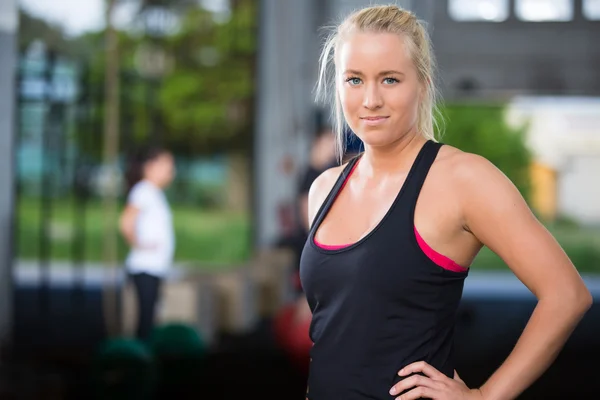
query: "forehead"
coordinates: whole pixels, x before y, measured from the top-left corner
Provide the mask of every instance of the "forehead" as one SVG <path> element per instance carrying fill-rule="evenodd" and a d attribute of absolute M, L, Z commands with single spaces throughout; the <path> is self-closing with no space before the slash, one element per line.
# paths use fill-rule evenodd
<path fill-rule="evenodd" d="M 387 33 L 355 33 L 350 35 L 341 42 L 338 49 L 337 60 L 340 72 L 350 69 L 367 73 L 385 70 L 405 70 L 411 67 L 412 63 L 407 46 L 403 37 L 399 35 Z"/>

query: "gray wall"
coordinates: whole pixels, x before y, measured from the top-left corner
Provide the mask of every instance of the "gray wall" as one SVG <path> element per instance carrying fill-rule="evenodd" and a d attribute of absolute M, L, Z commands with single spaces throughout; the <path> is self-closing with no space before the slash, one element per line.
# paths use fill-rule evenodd
<path fill-rule="evenodd" d="M 0 125 L 0 345 L 6 345 L 10 338 L 12 327 L 12 254 L 13 241 L 14 181 L 14 131 L 15 97 L 14 93 L 15 79 L 17 11 L 16 0 L 1 0 L 0 5 L 0 65 Z"/>
<path fill-rule="evenodd" d="M 312 101 L 319 44 L 316 31 L 319 21 L 320 0 L 261 0 L 260 19 L 258 82 L 254 167 L 255 218 L 255 243 L 259 248 L 271 246 L 280 236 L 279 220 L 280 207 L 294 201 L 297 180 L 295 174 L 289 175 L 284 173 L 282 169 L 284 158 L 288 156 L 295 160 L 296 165 L 301 165 L 307 157 L 310 136 L 315 128 L 315 106 Z"/>
<path fill-rule="evenodd" d="M 465 96 L 499 99 L 516 94 L 551 95 L 600 95 L 600 22 L 586 20 L 581 13 L 582 0 L 575 0 L 574 19 L 569 22 L 526 22 L 516 19 L 514 11 L 514 0 L 510 2 L 511 6 L 510 17 L 506 21 L 498 23 L 484 22 L 456 22 L 449 17 L 447 10 L 447 0 L 436 0 L 432 22 L 432 38 L 439 67 L 442 93 L 446 99 Z M 469 92 L 460 89 L 474 85 L 475 90 Z"/>

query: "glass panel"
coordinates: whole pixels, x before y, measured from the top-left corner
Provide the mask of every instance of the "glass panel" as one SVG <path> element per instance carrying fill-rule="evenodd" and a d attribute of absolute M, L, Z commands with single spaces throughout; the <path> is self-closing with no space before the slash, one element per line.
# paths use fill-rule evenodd
<path fill-rule="evenodd" d="M 516 7 L 516 14 L 519 19 L 526 21 L 536 22 L 555 21 L 569 21 L 573 19 L 573 0 L 517 0 L 515 5 Z"/>
<path fill-rule="evenodd" d="M 459 21 L 483 21 L 500 22 L 506 20 L 509 13 L 508 0 L 450 0 L 448 3 L 448 11 L 452 19 Z"/>
<path fill-rule="evenodd" d="M 583 0 L 583 14 L 585 18 L 596 21 L 600 20 L 600 0 Z"/>

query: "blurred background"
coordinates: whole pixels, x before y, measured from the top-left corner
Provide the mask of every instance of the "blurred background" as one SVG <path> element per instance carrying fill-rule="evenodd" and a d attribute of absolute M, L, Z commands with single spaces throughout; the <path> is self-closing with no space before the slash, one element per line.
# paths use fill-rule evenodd
<path fill-rule="evenodd" d="M 256 394 L 264 398 L 304 399 L 307 326 L 285 319 L 296 299 L 298 203 L 316 135 L 329 127 L 329 111 L 312 102 L 323 26 L 332 24 L 354 9 L 374 2 L 363 0 L 0 0 L 0 284 L 0 399 L 142 399 L 176 397 L 223 399 Z M 539 218 L 556 237 L 583 276 L 597 301 L 600 296 L 600 0 L 396 0 L 427 22 L 437 58 L 446 129 L 444 142 L 487 157 L 515 183 Z M 178 175 L 165 193 L 171 206 L 176 239 L 175 263 L 162 292 L 152 345 L 141 344 L 133 336 L 137 305 L 122 268 L 128 249 L 118 230 L 118 217 L 125 204 L 124 168 L 128 155 L 141 144 L 162 145 L 174 154 Z M 458 318 L 456 349 L 460 375 L 471 387 L 479 384 L 496 369 L 513 346 L 536 302 L 498 256 L 484 248 L 472 267 Z M 557 361 L 522 398 L 597 398 L 600 355 L 600 311 L 595 303 Z M 349 151 L 360 150 L 360 143 L 353 142 Z"/>

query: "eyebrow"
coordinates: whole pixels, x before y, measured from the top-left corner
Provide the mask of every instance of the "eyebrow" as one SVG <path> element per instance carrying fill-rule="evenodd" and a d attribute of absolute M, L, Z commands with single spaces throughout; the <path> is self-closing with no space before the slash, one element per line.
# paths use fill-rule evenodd
<path fill-rule="evenodd" d="M 395 74 L 398 75 L 403 75 L 404 77 L 404 73 L 394 70 L 387 70 L 379 73 L 378 76 L 391 75 Z M 349 74 L 363 76 L 364 74 L 359 71 L 350 69 L 344 71 L 344 74 Z"/>

